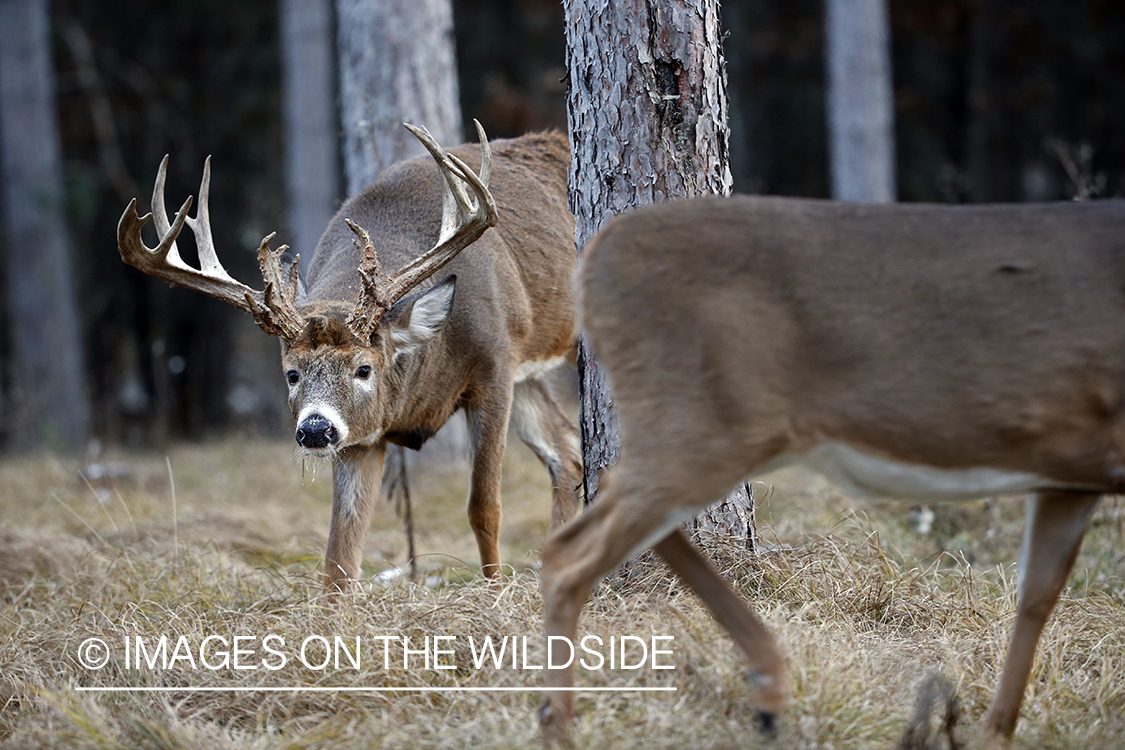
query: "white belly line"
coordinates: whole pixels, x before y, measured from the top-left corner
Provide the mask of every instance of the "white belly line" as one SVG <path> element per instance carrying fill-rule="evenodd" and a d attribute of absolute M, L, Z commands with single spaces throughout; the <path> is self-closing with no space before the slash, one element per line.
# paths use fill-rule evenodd
<path fill-rule="evenodd" d="M 1060 485 L 1041 475 L 983 467 L 947 469 L 924 465 L 899 462 L 865 453 L 839 442 L 823 442 L 804 454 L 788 454 L 777 457 L 755 474 L 766 473 L 771 470 L 795 463 L 803 464 L 823 475 L 852 495 L 915 500 L 964 500 L 990 496 L 1019 494 Z"/>

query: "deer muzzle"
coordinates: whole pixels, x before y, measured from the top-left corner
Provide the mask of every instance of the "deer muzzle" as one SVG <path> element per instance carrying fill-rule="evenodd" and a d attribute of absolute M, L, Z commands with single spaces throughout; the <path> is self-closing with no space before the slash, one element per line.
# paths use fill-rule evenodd
<path fill-rule="evenodd" d="M 340 439 L 339 431 L 329 419 L 317 413 L 312 413 L 301 420 L 297 427 L 295 437 L 296 441 L 304 448 L 312 450 L 321 450 L 330 448 L 336 445 Z"/>

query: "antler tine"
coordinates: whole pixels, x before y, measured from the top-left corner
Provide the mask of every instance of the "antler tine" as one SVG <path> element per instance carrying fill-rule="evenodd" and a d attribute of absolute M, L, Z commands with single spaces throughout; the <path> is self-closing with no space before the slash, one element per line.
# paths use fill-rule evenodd
<path fill-rule="evenodd" d="M 490 145 L 482 125 L 475 118 L 473 121 L 478 134 L 478 141 L 481 145 L 482 151 L 482 161 L 479 176 L 480 182 L 487 188 L 490 179 L 492 155 Z"/>
<path fill-rule="evenodd" d="M 361 255 L 361 265 L 358 270 L 362 276 L 374 279 L 380 275 L 380 264 L 376 250 L 368 232 L 349 218 L 345 218 L 346 225 L 358 236 L 354 242 Z"/>
<path fill-rule="evenodd" d="M 356 337 L 362 340 L 368 340 L 379 320 L 389 308 L 384 287 L 385 275 L 381 273 L 377 254 L 368 232 L 349 218 L 345 218 L 346 225 L 357 235 L 355 243 L 361 254 L 361 264 L 357 270 L 361 279 L 361 291 L 355 307 L 345 322 Z"/>
<path fill-rule="evenodd" d="M 161 215 L 156 217 L 158 229 L 162 218 L 165 228 L 161 233 L 161 240 L 156 248 L 149 248 L 145 245 L 141 236 L 141 230 L 149 220 L 154 218 L 154 212 L 139 216 L 136 210 L 136 198 L 132 199 L 119 221 L 118 231 L 119 251 L 124 261 L 152 275 L 159 275 L 148 269 L 158 269 L 165 265 L 174 270 L 191 270 L 179 257 L 176 250 L 175 241 L 185 222 L 192 202 L 190 195 L 176 215 L 174 223 L 169 227 L 166 213 L 162 206 Z"/>
<path fill-rule="evenodd" d="M 166 154 L 163 158 L 158 169 L 158 174 L 154 185 L 150 207 L 155 226 L 162 240 L 160 245 L 163 246 L 163 239 L 171 234 L 170 246 L 167 254 L 172 264 L 187 267 L 181 260 L 175 240 L 182 228 L 183 222 L 178 222 L 176 230 L 171 232 L 172 227 L 169 222 L 166 210 L 164 191 L 169 156 Z M 186 210 L 182 206 L 181 210 L 186 218 Z M 189 196 L 187 200 L 191 201 L 193 197 Z"/>
<path fill-rule="evenodd" d="M 436 272 L 498 221 L 497 206 L 485 182 L 459 158 L 444 151 L 424 128 L 406 125 L 419 139 L 435 159 L 443 178 L 443 213 L 438 243 L 429 251 L 408 264 L 391 277 L 387 285 L 387 297 L 392 304 Z M 482 164 L 481 173 L 486 176 L 491 172 L 491 151 L 482 127 L 477 123 L 478 132 L 481 136 Z M 472 190 L 474 197 L 469 196 L 466 186 Z"/>
<path fill-rule="evenodd" d="M 265 330 L 288 340 L 292 340 L 299 336 L 304 327 L 302 318 L 296 311 L 295 303 L 297 290 L 297 270 L 300 256 L 295 257 L 287 275 L 281 266 L 281 259 L 288 247 L 284 244 L 276 250 L 271 250 L 269 245 L 276 233 L 269 233 L 260 243 L 258 254 L 259 263 L 265 286 L 262 295 L 264 304 L 271 316 L 261 315 L 252 311 L 256 321 Z"/>
<path fill-rule="evenodd" d="M 199 209 L 195 218 L 187 217 L 193 199 L 189 196 L 170 225 L 167 217 L 164 195 L 168 157 L 164 156 L 153 188 L 152 213 L 139 217 L 136 210 L 136 199 L 132 200 L 119 221 L 118 232 L 119 251 L 124 261 L 144 272 L 172 284 L 199 291 L 248 312 L 265 332 L 291 340 L 299 336 L 303 329 L 303 323 L 294 306 L 297 284 L 294 265 L 286 279 L 280 264 L 280 256 L 286 248 L 273 253 L 268 247 L 272 234 L 264 239 L 259 249 L 259 257 L 266 285 L 265 291 L 256 291 L 232 278 L 218 261 L 211 233 L 208 208 L 210 169 L 210 158 L 206 161 L 201 185 Z M 186 222 L 196 238 L 201 268 L 197 269 L 186 264 L 180 256 L 175 242 Z M 147 248 L 141 235 L 142 226 L 152 217 L 161 238 L 156 248 Z"/>
<path fill-rule="evenodd" d="M 187 222 L 196 239 L 197 251 L 202 271 L 206 274 L 231 278 L 226 270 L 218 260 L 213 241 L 209 216 L 209 188 L 211 168 L 211 157 L 207 156 L 205 160 L 199 195 L 199 202 L 195 218 L 188 217 Z"/>

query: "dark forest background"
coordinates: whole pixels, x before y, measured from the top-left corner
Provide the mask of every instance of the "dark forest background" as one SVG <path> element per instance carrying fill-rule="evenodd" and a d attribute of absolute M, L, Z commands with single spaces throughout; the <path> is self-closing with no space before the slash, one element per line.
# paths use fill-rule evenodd
<path fill-rule="evenodd" d="M 277 245 L 288 241 L 284 185 L 278 9 L 273 2 L 99 0 L 96 4 L 59 0 L 51 5 L 52 38 L 66 187 L 94 437 L 112 444 L 155 445 L 177 438 L 199 439 L 231 428 L 279 436 L 290 432 L 276 342 L 261 334 L 249 317 L 191 291 L 169 288 L 122 264 L 116 250 L 116 223 L 130 197 L 146 205 L 163 154 L 171 154 L 167 196 L 172 208 L 197 191 L 204 157 L 213 155 L 211 211 L 216 246 L 231 275 L 257 286 L 254 250 L 263 235 L 278 229 Z M 902 201 L 980 202 L 1067 199 L 1080 189 L 1102 198 L 1125 194 L 1125 4 L 1118 0 L 891 0 L 898 190 Z M 731 164 L 737 192 L 828 196 L 823 19 L 820 0 L 731 0 L 722 8 L 731 112 Z M 466 138 L 476 117 L 494 138 L 566 125 L 563 11 L 557 0 L 454 0 L 456 43 Z M 7 320 L 0 321 L 0 361 L 7 362 L 10 342 Z M 7 368 L 0 367 L 0 412 L 9 389 Z M 20 444 L 0 420 L 0 446 Z M 28 251 L 3 244 L 0 253 Z"/>

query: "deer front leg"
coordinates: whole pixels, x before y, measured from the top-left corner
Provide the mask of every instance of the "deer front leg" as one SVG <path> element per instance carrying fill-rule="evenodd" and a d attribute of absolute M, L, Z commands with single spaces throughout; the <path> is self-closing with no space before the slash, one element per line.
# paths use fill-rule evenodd
<path fill-rule="evenodd" d="M 783 707 L 785 700 L 785 683 L 783 671 L 783 660 L 774 636 L 691 543 L 682 529 L 676 529 L 655 546 L 654 550 L 705 603 L 719 623 L 728 632 L 744 653 L 750 664 L 748 679 L 759 694 L 759 718 L 762 730 L 769 732 L 773 730 L 776 715 Z"/>
<path fill-rule="evenodd" d="M 374 508 L 378 499 L 384 463 L 385 445 L 379 444 L 371 447 L 354 446 L 338 452 L 333 459 L 333 497 L 332 516 L 325 561 L 324 578 L 325 589 L 331 593 L 346 591 L 352 581 L 359 577 L 362 560 L 362 552 Z"/>
<path fill-rule="evenodd" d="M 1098 494 L 1070 492 L 1043 492 L 1028 498 L 1024 538 L 1019 563 L 1020 586 L 1015 626 L 1001 678 L 986 720 L 986 729 L 1005 738 L 1011 735 L 1016 723 L 1041 632 L 1063 588 L 1078 553 L 1082 539 L 1099 498 Z"/>
<path fill-rule="evenodd" d="M 511 406 L 511 394 L 509 389 L 497 389 L 486 403 L 466 408 L 466 415 L 469 428 L 472 457 L 470 488 L 467 504 L 468 519 L 478 545 L 482 571 L 487 576 L 497 576 L 500 572 L 499 535 L 502 517 L 500 493 L 502 460 L 506 446 L 507 430 Z"/>

